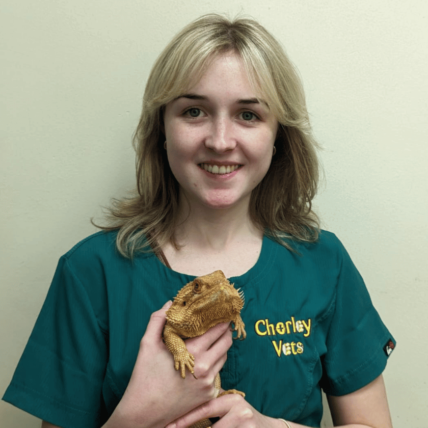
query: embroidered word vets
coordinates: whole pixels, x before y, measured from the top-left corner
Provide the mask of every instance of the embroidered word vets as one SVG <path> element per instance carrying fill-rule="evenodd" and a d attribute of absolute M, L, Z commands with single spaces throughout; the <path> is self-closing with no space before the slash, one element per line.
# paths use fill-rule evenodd
<path fill-rule="evenodd" d="M 283 322 L 272 323 L 267 319 L 263 319 L 257 320 L 254 326 L 256 334 L 259 336 L 283 336 L 293 334 L 301 334 L 303 338 L 309 337 L 311 333 L 311 328 L 312 324 L 311 319 L 303 320 L 296 320 L 295 317 L 291 317 L 291 320 Z M 295 356 L 304 353 L 304 346 L 302 342 L 294 342 L 296 341 L 289 342 L 282 340 L 272 340 L 273 347 L 278 357 L 284 356 Z"/>
<path fill-rule="evenodd" d="M 272 343 L 276 352 L 278 357 L 280 357 L 282 352 L 285 356 L 286 356 L 302 354 L 304 351 L 304 347 L 302 343 L 300 342 L 283 343 L 281 339 L 278 344 L 277 342 L 273 340 Z"/>

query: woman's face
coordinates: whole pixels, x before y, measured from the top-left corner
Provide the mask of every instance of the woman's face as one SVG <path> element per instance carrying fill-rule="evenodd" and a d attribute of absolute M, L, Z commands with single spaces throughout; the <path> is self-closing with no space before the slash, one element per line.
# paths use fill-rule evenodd
<path fill-rule="evenodd" d="M 241 57 L 233 52 L 215 58 L 199 81 L 178 98 L 172 101 L 166 106 L 164 118 L 168 160 L 172 171 L 180 186 L 180 191 L 185 194 L 191 205 L 199 204 L 216 209 L 224 209 L 239 205 L 248 207 L 251 193 L 267 172 L 271 162 L 278 125 L 277 121 L 265 103 L 258 101 L 248 79 Z"/>

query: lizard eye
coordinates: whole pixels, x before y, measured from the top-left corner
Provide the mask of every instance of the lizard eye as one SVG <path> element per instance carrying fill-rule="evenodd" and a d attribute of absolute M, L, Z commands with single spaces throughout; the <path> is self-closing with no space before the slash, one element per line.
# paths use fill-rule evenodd
<path fill-rule="evenodd" d="M 198 283 L 200 282 L 195 281 L 194 284 L 193 292 L 196 293 L 200 293 L 202 290 L 202 286 Z"/>
<path fill-rule="evenodd" d="M 183 302 L 183 306 L 186 306 L 186 302 L 184 300 Z"/>

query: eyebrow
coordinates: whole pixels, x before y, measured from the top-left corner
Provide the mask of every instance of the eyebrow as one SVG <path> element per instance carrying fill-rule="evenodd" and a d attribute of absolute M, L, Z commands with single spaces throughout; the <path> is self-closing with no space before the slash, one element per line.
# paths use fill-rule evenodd
<path fill-rule="evenodd" d="M 195 100 L 209 101 L 209 98 L 206 96 L 196 94 L 188 93 L 190 94 L 185 94 L 181 95 L 174 99 L 174 101 L 179 99 L 181 98 L 185 98 Z M 254 104 L 258 104 L 262 103 L 266 105 L 268 108 L 268 104 L 264 101 L 256 98 L 250 98 L 248 99 L 241 99 L 237 100 L 237 104 L 249 105 Z"/>

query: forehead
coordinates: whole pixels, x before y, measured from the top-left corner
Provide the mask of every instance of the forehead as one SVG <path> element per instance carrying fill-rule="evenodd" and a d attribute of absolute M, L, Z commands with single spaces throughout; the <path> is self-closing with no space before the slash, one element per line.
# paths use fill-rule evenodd
<path fill-rule="evenodd" d="M 231 95 L 236 94 L 242 95 L 245 94 L 245 97 L 264 98 L 261 90 L 255 83 L 254 77 L 248 72 L 243 59 L 238 53 L 232 52 L 228 52 L 216 55 L 208 60 L 203 69 L 196 71 L 190 75 L 184 93 L 213 91 L 215 93 L 222 92 L 226 92 Z"/>

